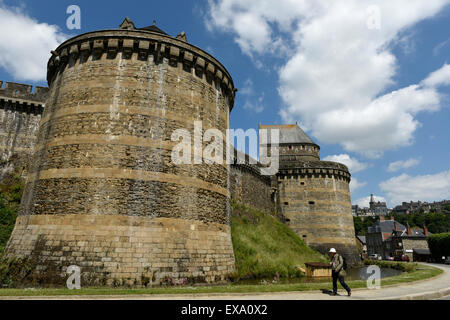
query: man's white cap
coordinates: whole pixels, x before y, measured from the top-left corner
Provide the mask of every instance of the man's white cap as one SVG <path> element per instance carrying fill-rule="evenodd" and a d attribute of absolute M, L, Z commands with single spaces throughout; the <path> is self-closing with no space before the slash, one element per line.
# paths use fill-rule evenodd
<path fill-rule="evenodd" d="M 332 253 L 336 253 L 336 249 L 335 248 L 331 248 L 329 252 Z"/>

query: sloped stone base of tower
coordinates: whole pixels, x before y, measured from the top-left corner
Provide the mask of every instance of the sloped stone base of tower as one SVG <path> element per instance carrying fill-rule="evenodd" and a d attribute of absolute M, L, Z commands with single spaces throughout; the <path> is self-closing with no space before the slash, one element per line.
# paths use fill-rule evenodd
<path fill-rule="evenodd" d="M 133 286 L 142 286 L 179 283 L 202 282 L 208 283 L 226 281 L 228 275 L 234 272 L 234 257 L 229 227 L 222 224 L 167 218 L 151 218 L 145 217 L 94 215 L 36 215 L 18 217 L 15 228 L 7 247 L 7 255 L 21 258 L 33 257 L 34 263 L 29 279 L 36 279 L 43 274 L 49 274 L 49 268 L 53 268 L 51 277 L 46 279 L 47 283 L 40 283 L 41 286 L 65 286 L 67 277 L 66 271 L 69 266 L 74 265 L 81 267 L 81 287 L 101 285 L 114 286 L 122 285 Z"/>

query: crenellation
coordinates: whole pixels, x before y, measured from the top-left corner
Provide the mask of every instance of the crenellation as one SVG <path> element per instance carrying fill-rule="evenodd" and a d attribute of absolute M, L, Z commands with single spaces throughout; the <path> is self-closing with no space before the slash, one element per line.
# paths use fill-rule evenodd
<path fill-rule="evenodd" d="M 50 60 L 48 66 L 48 78 L 49 85 L 53 80 L 55 73 L 65 69 L 56 60 L 60 60 L 65 65 L 68 61 L 68 54 L 75 60 L 80 59 L 80 63 L 85 63 L 88 55 L 93 54 L 94 57 L 101 58 L 101 54 L 105 49 L 107 53 L 107 59 L 111 59 L 115 57 L 117 53 L 123 52 L 122 59 L 129 59 L 134 51 L 139 54 L 140 59 L 148 59 L 149 55 L 153 55 L 156 63 L 161 63 L 161 58 L 166 57 L 169 59 L 170 65 L 176 67 L 178 61 L 182 61 L 186 68 L 195 69 L 196 74 L 201 75 L 205 72 L 209 77 L 216 78 L 225 95 L 233 102 L 235 97 L 235 91 L 232 80 L 222 65 L 203 51 L 191 45 L 184 41 L 164 35 L 154 33 L 149 31 L 137 30 L 127 31 L 124 35 L 124 30 L 105 30 L 79 36 L 66 42 L 55 51 L 59 54 L 53 56 Z M 139 34 L 139 37 L 129 38 L 134 33 Z M 102 37 L 102 39 L 95 39 L 94 35 Z M 141 39 L 141 37 L 145 37 L 142 33 L 146 34 L 147 39 Z M 118 37 L 110 38 L 112 34 Z M 106 33 L 106 35 L 102 36 L 101 33 Z M 153 46 L 157 44 L 156 50 Z M 233 103 L 230 104 L 232 109 Z M 74 60 L 72 64 L 76 64 Z"/>

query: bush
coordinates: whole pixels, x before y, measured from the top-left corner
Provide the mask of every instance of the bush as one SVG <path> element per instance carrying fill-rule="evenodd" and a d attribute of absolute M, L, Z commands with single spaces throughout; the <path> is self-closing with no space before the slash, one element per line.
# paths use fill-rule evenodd
<path fill-rule="evenodd" d="M 364 260 L 363 263 L 365 265 L 376 265 L 382 268 L 389 268 L 397 270 L 404 272 L 412 272 L 416 270 L 417 264 L 418 263 L 400 262 L 387 261 L 377 260 Z"/>
<path fill-rule="evenodd" d="M 1 254 L 14 228 L 18 210 L 24 187 L 24 182 L 19 174 L 15 174 L 17 175 L 11 177 L 2 179 L 0 186 L 0 254 Z"/>
<path fill-rule="evenodd" d="M 435 261 L 441 261 L 442 257 L 445 256 L 450 256 L 450 232 L 445 233 L 437 234 L 432 235 L 427 238 L 429 248 L 432 256 Z"/>
<path fill-rule="evenodd" d="M 26 277 L 28 277 L 32 269 L 29 262 L 27 260 L 19 259 L 9 259 L 4 255 L 0 253 L 0 287 L 6 287 L 10 288 L 19 286 Z"/>

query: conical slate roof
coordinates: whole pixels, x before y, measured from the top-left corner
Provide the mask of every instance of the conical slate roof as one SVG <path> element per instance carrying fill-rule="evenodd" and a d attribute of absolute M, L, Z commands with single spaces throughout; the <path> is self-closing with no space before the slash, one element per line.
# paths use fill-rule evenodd
<path fill-rule="evenodd" d="M 155 25 L 153 25 L 151 26 L 146 27 L 137 29 L 139 30 L 143 30 L 159 33 L 166 35 L 168 34 L 166 33 L 159 28 Z"/>
<path fill-rule="evenodd" d="M 312 144 L 318 145 L 296 124 L 290 125 L 260 125 L 260 129 L 279 129 L 279 144 L 297 144 L 301 143 Z"/>

